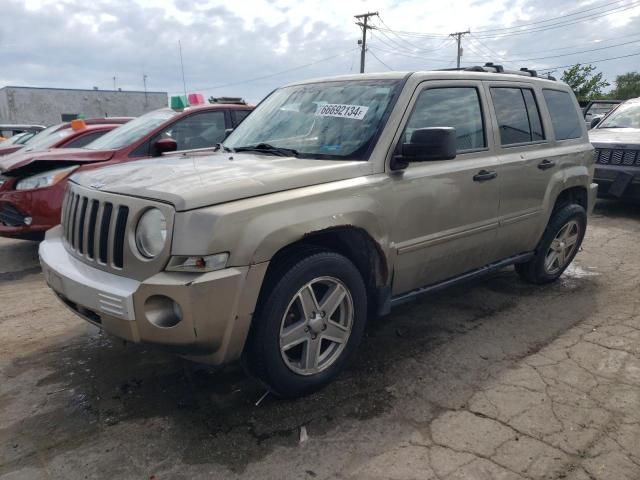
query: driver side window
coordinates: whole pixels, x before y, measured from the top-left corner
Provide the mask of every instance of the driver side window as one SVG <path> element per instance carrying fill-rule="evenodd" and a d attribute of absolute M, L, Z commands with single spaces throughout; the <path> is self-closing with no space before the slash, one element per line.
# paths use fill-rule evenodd
<path fill-rule="evenodd" d="M 432 127 L 452 127 L 456 129 L 457 148 L 458 152 L 481 149 L 486 147 L 483 119 L 479 95 L 477 89 L 473 87 L 447 87 L 445 88 L 430 88 L 421 92 L 417 100 L 413 111 L 405 129 L 403 141 L 410 142 L 413 131 L 417 129 Z"/>
<path fill-rule="evenodd" d="M 187 150 L 212 147 L 224 140 L 226 127 L 224 111 L 212 111 L 191 115 L 183 119 L 176 122 L 158 136 L 155 140 L 166 138 L 173 138 L 177 143 L 177 150 Z"/>

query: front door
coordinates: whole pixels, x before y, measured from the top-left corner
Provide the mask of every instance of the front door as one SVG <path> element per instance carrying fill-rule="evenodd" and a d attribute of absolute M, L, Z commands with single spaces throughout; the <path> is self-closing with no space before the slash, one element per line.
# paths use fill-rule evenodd
<path fill-rule="evenodd" d="M 393 183 L 392 201 L 396 207 L 390 235 L 397 254 L 394 273 L 393 294 L 397 295 L 417 288 L 451 278 L 485 265 L 495 259 L 495 239 L 497 234 L 499 197 L 496 173 L 497 161 L 491 150 L 493 140 L 487 133 L 489 118 L 487 114 L 485 93 L 480 82 L 466 81 L 453 82 L 427 81 L 416 91 L 399 142 L 408 141 L 414 129 L 429 127 L 455 127 L 457 136 L 458 150 L 456 159 L 412 163 L 402 172 L 390 173 Z"/>

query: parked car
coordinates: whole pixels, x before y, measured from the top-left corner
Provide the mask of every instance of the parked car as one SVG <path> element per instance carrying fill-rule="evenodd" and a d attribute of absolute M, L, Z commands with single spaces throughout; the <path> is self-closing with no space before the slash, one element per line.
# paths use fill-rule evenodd
<path fill-rule="evenodd" d="M 18 145 L 23 145 L 31 138 L 37 133 L 35 132 L 20 132 L 0 142 L 1 146 Z"/>
<path fill-rule="evenodd" d="M 583 110 L 583 113 L 587 129 L 591 129 L 595 119 L 600 119 L 621 103 L 621 100 L 593 100 L 588 103 Z"/>
<path fill-rule="evenodd" d="M 640 97 L 626 101 L 610 113 L 595 126 L 589 133 L 590 140 L 596 149 L 596 163 L 594 179 L 598 186 L 598 196 L 604 198 L 613 198 L 629 200 L 640 200 Z"/>
<path fill-rule="evenodd" d="M 21 133 L 37 133 L 45 129 L 45 126 L 40 125 L 28 124 L 0 124 L 0 137 L 10 138 Z"/>
<path fill-rule="evenodd" d="M 249 370 L 280 396 L 299 396 L 323 387 L 342 370 L 361 339 L 367 318 L 428 292 L 513 264 L 524 280 L 541 285 L 558 279 L 579 250 L 597 189 L 592 183 L 593 153 L 575 96 L 566 84 L 534 77 L 535 72 L 499 73 L 495 66 L 464 71 L 370 74 L 327 78 L 290 85 L 272 92 L 226 140 L 215 155 L 170 157 L 128 163 L 74 175 L 69 184 L 61 226 L 49 231 L 39 250 L 45 278 L 61 300 L 82 318 L 125 340 L 160 345 L 197 361 L 219 364 L 243 358 Z"/>
<path fill-rule="evenodd" d="M 72 122 L 63 122 L 63 123 L 51 126 L 38 132 L 24 143 L 14 144 L 8 144 L 4 141 L 0 146 L 0 156 L 5 156 L 21 150 L 28 151 L 44 150 L 52 148 L 62 148 L 85 144 L 88 143 L 80 138 L 90 135 L 85 140 L 91 140 L 91 133 L 96 134 L 97 131 L 90 132 L 82 128 L 72 128 Z M 133 117 L 107 117 L 82 120 L 83 123 L 77 121 L 75 125 L 85 125 L 89 126 L 105 124 L 110 125 L 120 125 L 129 121 Z"/>
<path fill-rule="evenodd" d="M 228 130 L 233 129 L 254 108 L 246 104 L 218 104 L 190 107 L 180 112 L 165 108 L 143 115 L 87 145 L 77 146 L 83 148 L 68 148 L 0 160 L 0 183 L 4 177 L 4 184 L 0 186 L 0 236 L 40 240 L 48 229 L 60 223 L 61 206 L 67 179 L 72 173 L 97 168 L 104 165 L 124 162 L 175 151 L 209 148 L 224 140 Z"/>

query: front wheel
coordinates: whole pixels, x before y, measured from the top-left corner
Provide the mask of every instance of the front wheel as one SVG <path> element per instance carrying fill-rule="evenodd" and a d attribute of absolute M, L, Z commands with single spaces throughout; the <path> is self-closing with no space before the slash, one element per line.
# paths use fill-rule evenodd
<path fill-rule="evenodd" d="M 554 212 L 538 245 L 532 259 L 527 262 L 515 266 L 518 273 L 524 280 L 536 284 L 543 284 L 552 282 L 559 278 L 572 261 L 579 250 L 586 231 L 587 217 L 585 209 L 581 205 L 571 204 L 563 207 Z"/>
<path fill-rule="evenodd" d="M 312 254 L 280 270 L 284 273 L 281 278 L 270 285 L 259 307 L 250 336 L 246 356 L 251 371 L 276 394 L 285 397 L 295 397 L 310 393 L 326 385 L 342 370 L 359 343 L 363 334 L 367 313 L 367 302 L 365 285 L 358 269 L 345 257 L 334 252 L 320 251 Z"/>

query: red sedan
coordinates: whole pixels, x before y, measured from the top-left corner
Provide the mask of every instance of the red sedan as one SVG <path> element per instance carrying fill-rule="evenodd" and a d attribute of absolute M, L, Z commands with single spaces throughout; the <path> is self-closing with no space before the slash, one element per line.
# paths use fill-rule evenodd
<path fill-rule="evenodd" d="M 43 150 L 53 148 L 76 148 L 86 145 L 108 131 L 114 128 L 113 125 L 119 126 L 131 120 L 133 117 L 112 117 L 108 118 L 96 118 L 79 121 L 65 122 L 51 126 L 39 132 L 24 143 L 0 143 L 0 156 L 5 156 L 18 151 L 30 151 Z M 108 125 L 108 128 L 93 130 L 93 126 L 99 125 Z M 80 126 L 84 124 L 87 127 L 91 126 L 91 129 L 85 129 Z M 78 125 L 74 130 L 72 124 Z"/>
<path fill-rule="evenodd" d="M 137 118 L 82 148 L 68 148 L 45 152 L 0 158 L 0 236 L 37 240 L 43 238 L 44 232 L 60 223 L 61 207 L 67 179 L 74 172 L 163 154 L 169 152 L 210 148 L 223 141 L 226 135 L 249 114 L 253 107 L 244 103 L 232 104 L 213 104 L 191 107 L 179 112 L 167 108 L 154 111 Z"/>

